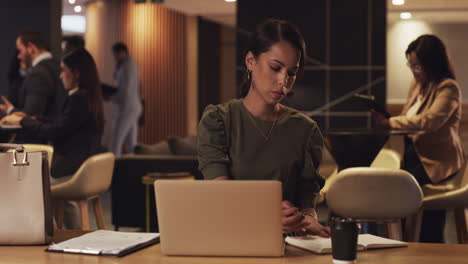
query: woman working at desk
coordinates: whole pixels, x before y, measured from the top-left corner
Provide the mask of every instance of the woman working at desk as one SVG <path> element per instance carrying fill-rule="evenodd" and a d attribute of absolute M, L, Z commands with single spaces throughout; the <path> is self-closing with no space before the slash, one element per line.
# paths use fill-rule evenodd
<path fill-rule="evenodd" d="M 101 151 L 100 142 L 101 134 L 103 127 L 103 114 L 99 80 L 95 63 L 91 55 L 84 49 L 77 49 L 64 56 L 61 64 L 62 72 L 60 76 L 63 83 L 64 87 L 68 92 L 68 96 L 63 109 L 63 117 L 59 120 L 47 120 L 39 117 L 29 116 L 21 112 L 16 112 L 2 119 L 0 123 L 5 124 L 21 125 L 26 133 L 30 134 L 38 138 L 53 141 L 54 153 L 51 170 L 51 175 L 55 178 L 60 178 L 73 175 L 75 172 L 88 157 Z"/>
<path fill-rule="evenodd" d="M 451 65 L 444 45 L 440 39 L 433 35 L 422 35 L 410 44 L 406 51 L 409 66 L 414 76 L 414 81 L 410 88 L 407 102 L 404 106 L 401 115 L 387 119 L 377 112 L 373 112 L 373 117 L 377 124 L 386 128 L 421 130 L 425 133 L 405 138 L 405 151 L 403 163 L 403 169 L 407 170 L 416 178 L 420 185 L 431 183 L 440 183 L 456 174 L 461 168 L 465 161 L 465 157 L 459 134 L 459 126 L 462 108 L 461 99 L 461 92 Z M 425 211 L 422 224 L 421 237 L 421 242 L 443 242 L 443 232 L 445 221 L 445 211 Z"/>
<path fill-rule="evenodd" d="M 320 190 L 323 180 L 318 173 L 323 144 L 322 136 L 315 122 L 298 111 L 280 104 L 281 100 L 291 91 L 297 75 L 303 71 L 305 52 L 305 44 L 303 38 L 296 28 L 285 21 L 268 20 L 258 27 L 250 42 L 245 59 L 247 71 L 247 79 L 241 93 L 242 99 L 236 99 L 221 105 L 209 105 L 205 110 L 199 125 L 198 143 L 199 167 L 205 179 L 226 180 L 230 179 L 243 180 L 280 180 L 283 185 L 283 232 L 298 232 L 304 234 L 315 234 L 328 238 L 330 230 L 318 223 L 314 207 L 315 194 Z"/>

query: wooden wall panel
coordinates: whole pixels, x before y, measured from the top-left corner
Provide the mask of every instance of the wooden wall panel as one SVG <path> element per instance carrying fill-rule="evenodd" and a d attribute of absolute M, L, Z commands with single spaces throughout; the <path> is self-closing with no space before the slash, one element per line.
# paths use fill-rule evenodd
<path fill-rule="evenodd" d="M 110 68 L 114 69 L 114 62 L 105 56 L 106 52 L 99 48 L 102 44 L 109 50 L 115 41 L 122 41 L 126 43 L 132 56 L 139 65 L 141 84 L 141 94 L 145 104 L 144 113 L 145 122 L 139 129 L 139 142 L 148 143 L 153 143 L 171 136 L 185 136 L 187 132 L 186 75 L 186 20 L 185 15 L 172 11 L 153 3 L 136 4 L 130 0 L 101 0 L 88 4 L 88 30 L 86 37 L 87 45 L 98 62 L 98 68 L 104 72 Z M 89 12 L 101 2 L 110 9 L 99 13 L 100 18 L 93 19 Z M 93 31 L 94 27 L 101 29 Z"/>

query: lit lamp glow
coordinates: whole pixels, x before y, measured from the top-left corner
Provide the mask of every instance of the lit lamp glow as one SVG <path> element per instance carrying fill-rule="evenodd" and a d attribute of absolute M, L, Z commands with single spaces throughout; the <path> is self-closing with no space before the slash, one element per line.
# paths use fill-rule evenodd
<path fill-rule="evenodd" d="M 76 13 L 80 13 L 82 11 L 82 7 L 80 6 L 76 6 L 75 5 L 74 10 Z"/>
<path fill-rule="evenodd" d="M 68 0 L 69 4 L 73 4 L 71 5 L 75 4 L 76 0 Z"/>
<path fill-rule="evenodd" d="M 392 4 L 395 5 L 404 5 L 405 4 L 405 0 L 392 0 Z"/>
<path fill-rule="evenodd" d="M 412 14 L 409 12 L 404 12 L 400 13 L 400 18 L 403 19 L 410 19 L 412 18 Z"/>
<path fill-rule="evenodd" d="M 236 0 L 225 0 L 225 2 L 236 2 Z"/>

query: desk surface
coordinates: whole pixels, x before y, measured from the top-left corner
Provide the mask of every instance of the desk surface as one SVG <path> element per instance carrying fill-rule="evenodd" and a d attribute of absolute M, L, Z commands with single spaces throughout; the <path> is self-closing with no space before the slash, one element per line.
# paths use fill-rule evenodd
<path fill-rule="evenodd" d="M 424 133 L 424 131 L 422 130 L 411 130 L 395 129 L 373 128 L 345 128 L 343 129 L 329 129 L 325 131 L 325 135 L 333 135 L 346 136 L 369 135 L 388 135 L 386 136 L 393 135 L 416 135 Z"/>
<path fill-rule="evenodd" d="M 221 263 L 230 264 L 287 264 L 285 263 L 294 264 L 330 264 L 332 259 L 331 255 L 316 255 L 296 248 L 288 247 L 286 252 L 287 256 L 280 258 L 260 258 L 196 257 L 174 257 L 161 255 L 159 243 L 121 258 L 44 252 L 46 246 L 0 246 L 0 263 L 22 264 L 25 263 L 56 264 L 69 263 L 96 263 L 103 264 L 129 263 L 173 264 L 217 264 Z M 401 248 L 383 249 L 364 251 L 358 252 L 358 263 L 363 263 L 396 264 L 400 263 L 409 264 L 418 264 L 423 263 L 427 264 L 454 263 L 468 263 L 468 245 L 434 244 L 410 243 L 408 248 Z M 73 233 L 69 232 L 65 234 L 60 234 L 54 239 L 56 242 L 76 236 L 77 232 Z"/>

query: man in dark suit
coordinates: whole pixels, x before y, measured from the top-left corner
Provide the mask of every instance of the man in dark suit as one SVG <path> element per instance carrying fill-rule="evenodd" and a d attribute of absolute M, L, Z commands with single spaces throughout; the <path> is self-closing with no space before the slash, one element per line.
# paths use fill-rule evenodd
<path fill-rule="evenodd" d="M 60 69 L 58 61 L 54 60 L 51 54 L 48 50 L 42 34 L 36 31 L 30 30 L 26 30 L 20 33 L 16 41 L 16 45 L 18 50 L 18 59 L 27 66 L 31 68 L 23 82 L 22 89 L 20 89 L 17 100 L 17 105 L 12 105 L 6 98 L 2 96 L 4 104 L 0 104 L 0 110 L 5 114 L 9 114 L 16 111 L 20 111 L 33 116 L 39 116 L 51 119 L 55 119 L 61 115 L 64 101 L 66 97 L 66 93 L 62 86 L 60 79 L 59 80 Z"/>

